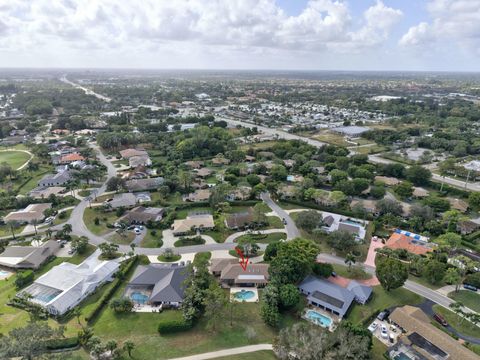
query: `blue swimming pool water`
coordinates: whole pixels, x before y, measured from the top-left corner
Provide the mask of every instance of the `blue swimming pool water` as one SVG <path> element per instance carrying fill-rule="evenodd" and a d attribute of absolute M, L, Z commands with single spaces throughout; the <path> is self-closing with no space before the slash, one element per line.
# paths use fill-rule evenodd
<path fill-rule="evenodd" d="M 405 354 L 404 353 L 400 353 L 393 358 L 396 360 L 411 360 L 411 358 Z"/>
<path fill-rule="evenodd" d="M 34 296 L 34 298 L 44 303 L 48 303 L 54 299 L 57 295 L 58 294 L 47 294 L 49 295 L 43 294 L 38 294 Z"/>
<path fill-rule="evenodd" d="M 149 297 L 146 295 L 142 293 L 138 292 L 133 292 L 130 296 L 131 300 L 139 304 L 144 304 L 147 302 Z"/>
<path fill-rule="evenodd" d="M 234 298 L 237 300 L 247 300 L 252 298 L 256 295 L 255 294 L 253 291 L 247 290 L 241 290 L 241 291 L 234 293 Z"/>
<path fill-rule="evenodd" d="M 11 273 L 6 271 L 0 270 L 0 276 L 6 276 L 10 274 Z"/>
<path fill-rule="evenodd" d="M 306 317 L 313 322 L 323 327 L 328 327 L 332 324 L 332 320 L 331 318 L 313 310 L 308 310 L 306 313 Z"/>

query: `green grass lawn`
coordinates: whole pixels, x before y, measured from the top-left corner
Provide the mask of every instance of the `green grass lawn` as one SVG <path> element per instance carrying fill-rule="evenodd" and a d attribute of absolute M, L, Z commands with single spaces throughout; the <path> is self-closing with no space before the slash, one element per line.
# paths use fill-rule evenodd
<path fill-rule="evenodd" d="M 69 209 L 69 210 L 64 211 L 61 213 L 65 213 L 65 217 L 63 218 L 61 218 L 57 215 L 54 221 L 53 220 L 53 225 L 57 225 L 62 224 L 69 220 L 73 209 Z"/>
<path fill-rule="evenodd" d="M 286 234 L 284 233 L 259 234 L 252 233 L 253 234 L 249 234 L 243 235 L 236 239 L 237 243 L 245 239 L 253 239 L 255 242 L 260 243 L 267 244 L 273 242 L 275 242 L 281 240 L 286 239 Z"/>
<path fill-rule="evenodd" d="M 193 238 L 182 238 L 178 240 L 174 243 L 174 247 L 180 247 L 187 246 L 200 245 L 205 244 L 205 240 L 201 238 L 195 237 Z"/>
<path fill-rule="evenodd" d="M 240 355 L 235 355 L 224 357 L 216 358 L 216 360 L 273 360 L 277 359 L 273 351 L 269 351 L 265 350 L 264 351 L 260 351 L 242 354 Z"/>
<path fill-rule="evenodd" d="M 284 227 L 284 225 L 282 221 L 279 217 L 275 216 L 269 216 L 267 217 L 268 223 L 268 227 L 266 228 L 277 229 L 283 229 Z"/>
<path fill-rule="evenodd" d="M 182 315 L 180 311 L 170 310 L 159 313 L 138 313 L 116 314 L 109 308 L 105 308 L 93 326 L 94 333 L 103 340 L 114 339 L 120 343 L 128 339 L 135 343 L 136 347 L 132 354 L 134 358 L 143 360 L 156 359 L 166 359 L 214 351 L 228 348 L 260 343 L 271 343 L 276 334 L 275 330 L 265 325 L 259 315 L 260 305 L 255 303 L 238 303 L 232 327 L 227 317 L 218 324 L 218 331 L 212 332 L 207 330 L 207 319 L 202 318 L 191 330 L 176 334 L 160 336 L 157 329 L 160 319 L 180 319 Z M 114 296 L 120 296 L 124 290 L 122 286 Z M 257 359 L 275 359 L 271 357 L 250 357 Z M 281 323 L 290 324 L 294 320 L 289 319 Z M 247 331 L 254 335 L 250 337 L 245 336 Z"/>
<path fill-rule="evenodd" d="M 349 271 L 348 266 L 347 266 L 336 264 L 332 264 L 334 270 L 337 274 L 338 275 L 351 279 L 360 280 L 364 280 L 372 278 L 372 275 L 364 271 L 363 269 L 358 266 L 352 265 L 351 269 Z"/>
<path fill-rule="evenodd" d="M 135 238 L 135 234 L 131 231 L 127 231 L 122 235 L 116 232 L 108 237 L 108 240 L 116 244 L 123 245 L 129 245 Z"/>
<path fill-rule="evenodd" d="M 20 173 L 22 177 L 14 181 L 15 187 L 19 194 L 24 195 L 38 186 L 38 182 L 47 174 L 53 172 L 53 166 L 41 164 L 38 170 L 31 172 L 23 169 Z"/>
<path fill-rule="evenodd" d="M 386 358 L 382 355 L 387 351 L 388 347 L 385 345 L 379 340 L 375 337 L 374 336 L 372 337 L 373 341 L 373 345 L 371 351 L 371 359 L 374 360 L 383 360 Z"/>
<path fill-rule="evenodd" d="M 167 258 L 166 256 L 162 254 L 157 257 L 159 261 L 166 262 L 173 262 L 177 261 L 181 259 L 181 255 L 175 254 L 172 256 Z"/>
<path fill-rule="evenodd" d="M 229 254 L 232 256 L 239 258 L 239 254 L 233 249 L 234 250 L 229 250 Z M 255 255 L 249 256 L 251 257 L 255 257 L 262 256 L 264 253 L 264 251 L 259 250 Z"/>
<path fill-rule="evenodd" d="M 8 151 L 0 151 L 0 163 L 4 163 L 5 162 L 9 165 L 15 170 L 22 166 L 24 164 L 30 159 L 30 154 L 26 153 L 20 151 L 10 150 Z"/>
<path fill-rule="evenodd" d="M 83 197 L 86 197 L 90 195 L 92 193 L 88 190 L 81 190 L 78 192 L 78 196 L 79 195 Z"/>
<path fill-rule="evenodd" d="M 93 233 L 97 235 L 103 235 L 114 230 L 106 227 L 107 223 L 113 224 L 118 218 L 114 212 L 102 212 L 101 210 L 93 208 L 86 208 L 83 217 L 85 223 L 88 229 Z M 98 218 L 100 220 L 99 225 L 95 225 L 95 218 Z"/>
<path fill-rule="evenodd" d="M 453 312 L 439 305 L 434 305 L 433 307 L 434 311 L 442 315 L 449 324 L 451 326 L 460 333 L 469 336 L 480 337 L 480 328 L 469 321 L 460 317 Z"/>
<path fill-rule="evenodd" d="M 347 319 L 355 324 L 361 323 L 361 321 L 369 317 L 375 312 L 380 311 L 393 306 L 402 306 L 407 304 L 411 305 L 420 304 L 424 299 L 420 296 L 403 288 L 399 288 L 388 292 L 384 290 L 381 286 L 374 286 L 372 297 L 366 305 L 361 305 L 355 304 L 349 312 Z"/>
<path fill-rule="evenodd" d="M 458 302 L 462 303 L 467 307 L 477 312 L 480 312 L 480 296 L 478 293 L 468 290 L 460 290 L 457 292 L 452 292 L 448 294 L 448 296 Z"/>
<path fill-rule="evenodd" d="M 156 234 L 152 236 L 152 230 L 147 230 L 147 232 L 145 236 L 140 243 L 140 247 L 155 248 L 157 248 L 163 246 L 162 234 L 160 230 L 156 230 Z"/>
<path fill-rule="evenodd" d="M 7 236 L 12 236 L 12 232 L 10 226 L 6 225 L 2 225 L 1 227 L 0 225 L 0 237 Z M 22 225 L 14 229 L 14 233 L 16 237 L 17 236 L 24 230 L 25 226 L 26 225 Z"/>
<path fill-rule="evenodd" d="M 409 274 L 409 279 L 422 285 L 434 290 L 438 289 L 448 284 L 444 283 L 446 282 L 441 281 L 437 284 L 433 284 L 428 281 L 426 277 L 422 276 L 418 277 L 419 276 L 414 276 L 413 274 Z"/>

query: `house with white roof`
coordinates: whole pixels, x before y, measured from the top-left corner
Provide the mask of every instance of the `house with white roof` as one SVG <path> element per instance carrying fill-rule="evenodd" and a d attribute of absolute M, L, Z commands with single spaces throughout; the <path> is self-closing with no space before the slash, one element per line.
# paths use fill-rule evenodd
<path fill-rule="evenodd" d="M 40 277 L 31 285 L 20 292 L 17 296 L 24 296 L 28 294 L 31 302 L 35 303 L 43 307 L 52 315 L 62 315 L 76 306 L 103 283 L 113 280 L 113 275 L 118 271 L 119 263 L 115 261 L 103 261 L 98 259 L 98 254 L 95 253 L 82 263 L 78 265 L 66 262 L 56 266 Z"/>

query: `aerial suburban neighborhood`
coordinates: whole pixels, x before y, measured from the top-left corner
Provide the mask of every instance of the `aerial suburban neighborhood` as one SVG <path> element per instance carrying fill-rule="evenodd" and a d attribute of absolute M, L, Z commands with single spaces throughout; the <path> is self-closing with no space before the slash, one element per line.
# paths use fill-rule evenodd
<path fill-rule="evenodd" d="M 422 17 L 405 2 L 329 0 L 294 1 L 147 1 L 132 5 L 126 1 L 14 2 L 0 5 L 0 359 L 147 360 L 469 360 L 480 359 L 480 80 L 478 62 L 479 1 L 422 0 L 422 10 L 431 14 L 416 26 L 412 23 Z M 403 50 L 409 44 L 439 59 L 437 32 L 456 49 L 455 67 L 450 61 L 407 71 L 396 71 L 426 59 Z M 456 45 L 453 28 L 461 28 L 466 40 Z M 386 49 L 379 45 L 391 37 L 399 38 Z M 466 20 L 452 19 L 462 9 Z M 473 46 L 476 55 L 464 55 Z"/>

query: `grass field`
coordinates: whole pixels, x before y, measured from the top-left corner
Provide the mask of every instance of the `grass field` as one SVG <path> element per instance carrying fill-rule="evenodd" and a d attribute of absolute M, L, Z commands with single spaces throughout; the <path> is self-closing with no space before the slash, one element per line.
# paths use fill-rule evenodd
<path fill-rule="evenodd" d="M 332 264 L 333 268 L 337 275 L 338 275 L 351 279 L 360 280 L 364 280 L 372 278 L 372 275 L 364 271 L 361 267 L 353 265 L 349 271 L 348 266 L 341 265 L 337 264 Z"/>
<path fill-rule="evenodd" d="M 154 235 L 151 234 L 152 230 L 147 230 L 147 232 L 145 236 L 142 240 L 140 244 L 140 247 L 144 247 L 153 248 L 161 247 L 163 245 L 162 234 L 160 230 L 156 230 L 156 234 Z"/>
<path fill-rule="evenodd" d="M 273 360 L 277 359 L 277 358 L 273 352 L 274 351 L 268 351 L 264 350 L 266 351 L 260 351 L 249 353 L 238 355 L 232 355 L 232 356 L 216 358 L 216 360 Z"/>
<path fill-rule="evenodd" d="M 460 317 L 453 312 L 439 305 L 434 305 L 433 308 L 434 311 L 442 315 L 451 327 L 452 327 L 460 333 L 469 336 L 480 337 L 480 328 L 467 320 Z"/>
<path fill-rule="evenodd" d="M 97 209 L 93 208 L 86 208 L 83 217 L 85 223 L 88 229 L 93 233 L 97 235 L 103 235 L 110 232 L 114 230 L 107 227 L 107 223 L 113 223 L 117 218 L 114 211 L 112 212 L 103 212 Z M 95 225 L 95 218 L 98 218 L 100 220 L 99 225 Z"/>
<path fill-rule="evenodd" d="M 477 293 L 472 291 L 466 290 L 460 290 L 457 292 L 452 292 L 448 294 L 448 296 L 458 302 L 462 303 L 467 307 L 477 312 L 480 312 L 480 295 Z"/>
<path fill-rule="evenodd" d="M 372 297 L 366 305 L 354 305 L 347 316 L 347 320 L 351 321 L 352 323 L 357 324 L 370 316 L 375 312 L 380 311 L 393 306 L 400 306 L 408 304 L 413 305 L 421 303 L 423 299 L 422 297 L 406 289 L 400 288 L 387 292 L 380 286 L 374 286 Z"/>
<path fill-rule="evenodd" d="M 371 352 L 371 359 L 374 360 L 383 360 L 386 358 L 382 355 L 387 351 L 387 346 L 383 344 L 380 340 L 373 336 L 372 338 L 373 342 L 373 346 Z"/>
<path fill-rule="evenodd" d="M 286 234 L 284 233 L 280 233 L 262 234 L 258 235 L 254 233 L 253 234 L 249 234 L 243 235 L 236 239 L 237 243 L 245 239 L 253 239 L 255 242 L 260 243 L 268 244 L 269 243 L 278 241 L 284 239 L 286 239 Z"/>
<path fill-rule="evenodd" d="M 29 160 L 31 156 L 27 153 L 20 151 L 11 150 L 8 150 L 4 151 L 0 151 L 0 163 L 4 163 L 5 162 L 9 165 L 15 170 L 22 166 L 24 164 Z"/>

